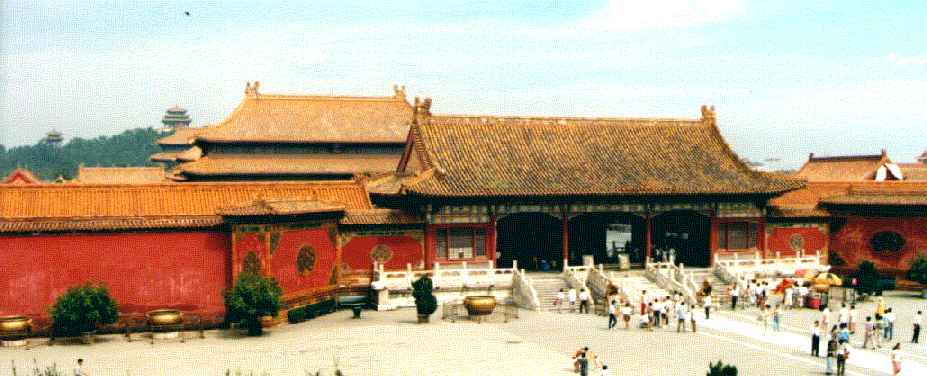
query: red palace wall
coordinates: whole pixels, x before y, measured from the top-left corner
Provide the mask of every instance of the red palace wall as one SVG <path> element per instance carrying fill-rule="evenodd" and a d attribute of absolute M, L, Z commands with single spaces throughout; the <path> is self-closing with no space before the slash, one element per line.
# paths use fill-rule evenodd
<path fill-rule="evenodd" d="M 793 240 L 795 246 L 799 246 L 799 249 L 804 249 L 806 255 L 813 255 L 816 251 L 820 251 L 821 255 L 826 255 L 828 236 L 822 224 L 820 227 L 773 227 L 768 224 L 767 247 L 770 257 L 775 257 L 777 251 L 783 257 L 794 257 L 797 253 L 793 246 Z"/>
<path fill-rule="evenodd" d="M 343 263 L 353 271 L 368 271 L 372 269 L 374 260 L 373 256 L 375 247 L 378 251 L 378 257 L 385 257 L 386 261 L 384 265 L 384 269 L 405 269 L 407 264 L 412 264 L 413 268 L 417 269 L 424 259 L 421 237 L 422 232 L 418 231 L 418 239 L 412 234 L 376 235 L 363 235 L 359 234 L 351 237 L 343 247 Z"/>
<path fill-rule="evenodd" d="M 290 301 L 311 297 L 333 285 L 333 274 L 339 257 L 334 239 L 337 235 L 337 230 L 333 224 L 298 226 L 277 225 L 247 226 L 256 231 L 238 232 L 235 237 L 234 251 L 235 255 L 235 276 L 243 270 L 247 254 L 253 252 L 259 257 L 262 273 L 276 279 L 282 288 L 285 300 Z M 301 272 L 297 262 L 300 252 L 305 247 L 312 262 L 310 267 Z"/>
<path fill-rule="evenodd" d="M 121 313 L 140 313 L 159 308 L 173 308 L 196 314 L 224 314 L 223 292 L 228 281 L 227 235 L 219 232 L 195 232 L 110 233 L 102 234 L 60 234 L 25 236 L 0 236 L 0 249 L 3 253 L 3 261 L 0 265 L 0 315 L 13 314 L 26 314 L 39 318 L 47 318 L 49 307 L 54 304 L 55 299 L 70 287 L 90 281 L 105 283 L 118 304 Z"/>
<path fill-rule="evenodd" d="M 837 231 L 831 235 L 830 246 L 831 252 L 838 253 L 847 262 L 847 266 L 855 268 L 861 261 L 870 260 L 875 264 L 877 269 L 882 270 L 892 269 L 906 271 L 917 252 L 927 253 L 927 219 L 923 218 L 903 217 L 886 217 L 880 218 L 851 216 L 847 218 L 846 224 Z M 870 246 L 870 238 L 879 231 L 893 231 L 902 235 L 906 240 L 903 249 L 897 253 L 873 252 Z"/>

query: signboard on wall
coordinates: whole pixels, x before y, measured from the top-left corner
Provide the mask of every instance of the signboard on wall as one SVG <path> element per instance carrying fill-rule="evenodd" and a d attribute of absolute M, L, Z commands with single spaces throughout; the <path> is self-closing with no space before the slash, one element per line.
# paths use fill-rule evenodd
<path fill-rule="evenodd" d="M 629 224 L 608 224 L 606 228 L 606 254 L 608 258 L 616 257 L 617 253 L 627 252 L 626 245 L 631 241 L 632 235 L 632 226 Z"/>

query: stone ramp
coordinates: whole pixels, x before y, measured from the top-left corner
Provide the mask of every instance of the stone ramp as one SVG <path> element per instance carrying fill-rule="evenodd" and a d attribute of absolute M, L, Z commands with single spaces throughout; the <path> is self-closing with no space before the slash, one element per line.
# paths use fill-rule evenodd
<path fill-rule="evenodd" d="M 639 304 L 640 297 L 643 291 L 646 291 L 648 296 L 666 296 L 671 294 L 669 292 L 661 288 L 644 276 L 643 272 L 618 272 L 612 271 L 607 273 L 610 281 L 615 285 L 620 287 L 624 290 L 628 297 L 634 305 Z"/>

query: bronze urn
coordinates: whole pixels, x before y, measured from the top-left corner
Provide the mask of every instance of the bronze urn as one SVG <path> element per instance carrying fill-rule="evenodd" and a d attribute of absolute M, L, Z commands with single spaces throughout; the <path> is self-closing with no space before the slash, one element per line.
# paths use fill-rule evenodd
<path fill-rule="evenodd" d="M 8 316 L 0 316 L 0 334 L 9 334 L 26 332 L 31 329 L 32 319 L 22 315 L 12 315 Z"/>
<path fill-rule="evenodd" d="M 479 316 L 488 315 L 492 313 L 496 305 L 496 298 L 493 296 L 469 296 L 464 299 L 464 305 L 467 310 L 469 316 Z"/>
<path fill-rule="evenodd" d="M 149 325 L 155 326 L 174 325 L 182 324 L 183 319 L 183 315 L 180 311 L 173 309 L 158 309 L 147 313 L 146 315 Z"/>

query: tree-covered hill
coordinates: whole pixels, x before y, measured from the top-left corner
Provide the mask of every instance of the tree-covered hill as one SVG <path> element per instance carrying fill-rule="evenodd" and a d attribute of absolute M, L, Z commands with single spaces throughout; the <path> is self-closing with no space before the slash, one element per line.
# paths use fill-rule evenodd
<path fill-rule="evenodd" d="M 155 142 L 164 135 L 151 128 L 130 129 L 115 136 L 100 136 L 92 139 L 74 138 L 59 146 L 54 146 L 41 142 L 35 145 L 18 146 L 7 149 L 0 144 L 0 177 L 6 176 L 18 167 L 27 168 L 43 180 L 53 180 L 59 176 L 69 179 L 75 177 L 79 165 L 108 167 L 143 166 L 155 165 L 148 160 L 149 156 L 161 150 Z"/>

